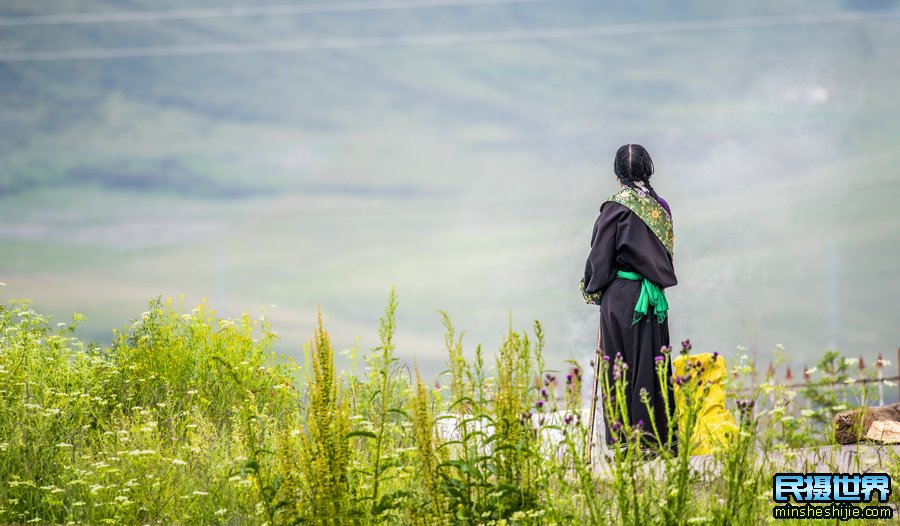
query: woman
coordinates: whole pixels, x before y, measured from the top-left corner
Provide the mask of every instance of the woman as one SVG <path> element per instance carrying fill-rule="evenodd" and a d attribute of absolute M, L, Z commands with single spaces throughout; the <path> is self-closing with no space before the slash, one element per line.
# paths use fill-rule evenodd
<path fill-rule="evenodd" d="M 656 360 L 662 356 L 662 348 L 669 345 L 668 307 L 663 290 L 677 284 L 673 263 L 674 238 L 670 207 L 651 186 L 650 179 L 654 172 L 653 161 L 645 148 L 634 143 L 618 148 L 613 169 L 623 189 L 603 203 L 595 223 L 581 290 L 588 303 L 601 305 L 602 354 L 609 364 L 608 371 L 612 382 L 617 356 L 628 366 L 623 375 L 627 381 L 626 403 L 629 425 L 640 426 L 644 433 L 645 445 L 659 446 L 654 437 L 650 418 L 652 413 L 659 436 L 665 444 L 667 439 L 669 420 L 662 397 L 664 390 L 668 391 L 670 407 L 674 407 L 668 371 L 663 384 L 656 373 Z M 622 423 L 612 422 L 605 418 L 607 444 L 612 445 L 620 435 Z M 649 397 L 650 411 L 642 398 L 643 389 Z"/>

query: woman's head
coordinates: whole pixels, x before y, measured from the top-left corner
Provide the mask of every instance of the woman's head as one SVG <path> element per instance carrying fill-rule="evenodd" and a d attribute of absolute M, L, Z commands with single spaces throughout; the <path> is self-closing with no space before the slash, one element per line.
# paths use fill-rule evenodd
<path fill-rule="evenodd" d="M 619 180 L 625 185 L 634 188 L 636 183 L 641 183 L 648 184 L 650 178 L 654 172 L 654 167 L 653 162 L 649 154 L 644 147 L 638 144 L 627 144 L 620 147 L 617 152 L 614 163 L 614 171 Z"/>

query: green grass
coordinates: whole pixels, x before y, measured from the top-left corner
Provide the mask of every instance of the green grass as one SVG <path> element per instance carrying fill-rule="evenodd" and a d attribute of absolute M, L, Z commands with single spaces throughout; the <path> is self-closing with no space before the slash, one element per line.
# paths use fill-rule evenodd
<path fill-rule="evenodd" d="M 0 306 L 0 522 L 12 523 L 69 524 L 461 524 L 509 525 L 594 524 L 762 524 L 771 516 L 771 474 L 782 468 L 776 457 L 792 448 L 828 444 L 830 415 L 867 393 L 855 386 L 837 390 L 814 385 L 799 396 L 764 383 L 738 401 L 740 433 L 703 468 L 690 468 L 692 428 L 708 387 L 693 381 L 691 372 L 682 383 L 678 454 L 663 451 L 651 464 L 642 461 L 637 434 L 622 434 L 626 447 L 615 452 L 605 469 L 592 472 L 584 462 L 587 432 L 580 393 L 588 375 L 575 365 L 557 372 L 545 362 L 545 332 L 538 322 L 530 332 L 507 328 L 496 355 L 478 345 L 471 360 L 463 350 L 462 337 L 444 313 L 446 373 L 434 385 L 397 356 L 397 299 L 393 291 L 378 327 L 379 345 L 367 353 L 356 347 L 347 352 L 348 368 L 340 369 L 320 312 L 302 362 L 272 352 L 274 330 L 264 316 L 221 317 L 205 303 L 191 310 L 176 302 L 155 300 L 107 346 L 89 346 L 73 336 L 82 315 L 56 325 L 24 303 Z M 816 383 L 871 376 L 833 352 L 820 361 Z M 744 359 L 734 364 L 726 388 L 730 408 L 740 387 L 752 383 L 753 372 Z M 900 460 L 889 458 L 884 469 L 897 474 Z M 605 413 L 615 420 L 616 408 L 606 404 Z M 603 389 L 624 389 L 622 382 Z M 667 362 L 658 371 L 665 378 Z"/>

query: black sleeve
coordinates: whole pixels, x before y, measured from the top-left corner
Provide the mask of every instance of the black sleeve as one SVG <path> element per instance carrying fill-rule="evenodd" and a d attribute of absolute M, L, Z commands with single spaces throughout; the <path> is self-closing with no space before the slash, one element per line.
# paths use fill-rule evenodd
<path fill-rule="evenodd" d="M 602 294 L 603 290 L 615 279 L 616 268 L 617 234 L 620 223 L 630 211 L 624 207 L 605 207 L 601 212 L 595 223 L 591 241 L 591 248 L 586 262 L 584 274 L 584 292 L 586 296 Z"/>

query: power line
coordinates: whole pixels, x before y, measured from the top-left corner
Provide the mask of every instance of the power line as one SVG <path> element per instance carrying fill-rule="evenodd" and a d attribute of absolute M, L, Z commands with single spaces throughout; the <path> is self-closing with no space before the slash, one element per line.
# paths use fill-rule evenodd
<path fill-rule="evenodd" d="M 8 17 L 0 17 L 0 27 L 44 26 L 51 25 L 139 22 L 266 16 L 279 16 L 303 14 L 373 11 L 462 6 L 472 6 L 543 2 L 548 0 L 417 0 L 395 1 L 370 0 L 366 1 L 338 1 L 317 3 L 250 6 L 237 6 L 225 8 L 202 8 L 144 11 L 132 11 L 97 13 L 76 13 L 31 15 Z"/>
<path fill-rule="evenodd" d="M 251 43 L 215 43 L 211 44 L 79 49 L 64 50 L 0 51 L 0 62 L 63 61 L 182 56 L 242 54 L 247 53 L 361 49 L 537 40 L 610 36 L 771 27 L 833 23 L 890 20 L 900 18 L 900 10 L 885 11 L 841 12 L 714 19 L 621 24 L 609 25 L 459 33 L 425 34 L 420 35 L 275 41 L 266 41 Z"/>

